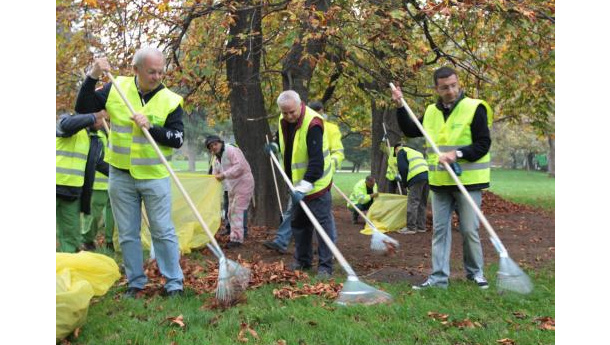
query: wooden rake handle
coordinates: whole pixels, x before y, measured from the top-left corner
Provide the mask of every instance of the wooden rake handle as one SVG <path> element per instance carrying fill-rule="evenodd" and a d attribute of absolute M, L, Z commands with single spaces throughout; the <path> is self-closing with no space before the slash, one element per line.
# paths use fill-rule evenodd
<path fill-rule="evenodd" d="M 283 210 L 280 195 L 276 176 L 275 172 L 275 168 L 272 160 L 270 156 L 270 162 L 274 183 L 277 197 L 278 201 L 279 208 L 282 215 L 282 221 L 283 219 Z M 269 144 L 268 134 L 265 135 L 266 139 L 266 143 Z"/>
<path fill-rule="evenodd" d="M 386 137 L 386 140 L 385 140 L 388 147 L 388 154 L 391 155 L 392 153 L 392 148 L 389 141 L 389 138 L 387 138 L 387 132 L 386 127 L 384 122 L 382 122 L 382 125 L 384 133 Z M 400 195 L 403 195 L 402 188 L 399 181 L 396 181 L 397 185 Z"/>
<path fill-rule="evenodd" d="M 158 146 L 146 128 L 141 127 L 141 129 L 147 139 L 152 146 L 165 167 L 166 167 L 194 214 L 200 224 L 213 244 L 215 251 L 211 250 L 218 256 L 225 257 L 218 243 L 205 222 L 178 178 Z M 136 114 L 134 109 L 113 77 L 110 73 L 106 72 L 106 73 L 122 99 L 132 114 L 132 116 Z"/>
<path fill-rule="evenodd" d="M 380 232 L 379 231 L 369 218 L 359 209 L 356 206 L 333 182 L 332 185 L 339 193 L 363 218 L 371 228 L 374 231 Z"/>

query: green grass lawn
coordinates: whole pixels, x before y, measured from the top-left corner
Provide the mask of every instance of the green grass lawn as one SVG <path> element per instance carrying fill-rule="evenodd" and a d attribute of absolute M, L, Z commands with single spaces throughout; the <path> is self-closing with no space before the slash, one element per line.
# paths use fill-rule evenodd
<path fill-rule="evenodd" d="M 255 339 L 248 333 L 249 344 L 498 344 L 498 340 L 508 338 L 516 344 L 555 344 L 555 331 L 541 328 L 540 319 L 555 318 L 555 280 L 554 261 L 537 271 L 526 270 L 536 287 L 531 294 L 524 296 L 511 293 L 500 293 L 494 286 L 497 263 L 486 266 L 491 287 L 485 291 L 464 280 L 453 281 L 448 290 L 436 289 L 414 292 L 407 283 L 386 284 L 382 283 L 370 283 L 375 287 L 389 292 L 394 298 L 394 302 L 388 305 L 341 307 L 322 297 L 312 296 L 289 300 L 277 300 L 272 291 L 280 285 L 266 285 L 254 290 L 247 290 L 247 302 L 224 311 L 200 308 L 213 297 L 209 294 L 197 295 L 187 289 L 185 297 L 174 299 L 158 297 L 152 299 L 124 300 L 117 298 L 126 288 L 115 286 L 104 296 L 94 298 L 91 303 L 86 324 L 82 326 L 79 337 L 68 339 L 74 344 L 236 344 L 241 324 L 245 323 L 255 331 L 261 339 Z M 554 209 L 554 179 L 547 178 L 544 173 L 506 170 L 492 170 L 492 191 L 507 199 Z M 338 173 L 334 179 L 337 184 L 347 195 L 355 182 L 368 174 Z M 166 320 L 182 315 L 186 327 L 182 328 Z M 345 276 L 339 276 L 336 281 L 345 282 Z M 446 314 L 444 320 L 432 316 Z M 194 252 L 190 258 L 196 259 L 199 254 Z M 341 197 L 335 192 L 334 200 Z"/>

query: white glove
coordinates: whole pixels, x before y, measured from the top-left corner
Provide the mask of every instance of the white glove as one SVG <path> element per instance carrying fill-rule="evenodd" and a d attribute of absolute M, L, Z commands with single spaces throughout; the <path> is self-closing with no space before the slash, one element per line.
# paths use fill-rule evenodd
<path fill-rule="evenodd" d="M 296 191 L 298 191 L 304 194 L 306 194 L 312 190 L 313 188 L 313 184 L 305 180 L 301 180 L 294 186 Z"/>

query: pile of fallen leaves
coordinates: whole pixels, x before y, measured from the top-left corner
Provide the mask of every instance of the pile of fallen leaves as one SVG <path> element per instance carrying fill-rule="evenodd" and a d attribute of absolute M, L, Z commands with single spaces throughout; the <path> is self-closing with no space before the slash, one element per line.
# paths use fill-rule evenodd
<path fill-rule="evenodd" d="M 483 191 L 482 198 L 483 198 L 481 207 L 484 214 L 507 214 L 530 213 L 534 213 L 539 211 L 530 206 L 518 204 L 508 201 L 493 193 L 488 191 Z"/>
<path fill-rule="evenodd" d="M 243 260 L 239 256 L 237 262 L 244 267 L 251 270 L 251 280 L 248 288 L 253 289 L 270 283 L 280 284 L 285 283 L 294 286 L 300 281 L 308 281 L 309 277 L 306 273 L 299 271 L 290 271 L 285 265 L 283 261 L 277 262 L 266 263 L 262 261 L 250 262 Z M 209 260 L 199 261 L 183 256 L 180 260 L 180 265 L 183 271 L 184 279 L 184 287 L 198 295 L 206 293 L 214 293 L 217 287 L 218 275 L 218 262 Z M 164 293 L 163 286 L 165 283 L 165 279 L 160 272 L 156 260 L 148 260 L 145 265 L 145 273 L 148 278 L 148 282 L 142 294 L 149 297 L 157 296 Z M 119 285 L 126 285 L 126 277 L 123 276 Z"/>

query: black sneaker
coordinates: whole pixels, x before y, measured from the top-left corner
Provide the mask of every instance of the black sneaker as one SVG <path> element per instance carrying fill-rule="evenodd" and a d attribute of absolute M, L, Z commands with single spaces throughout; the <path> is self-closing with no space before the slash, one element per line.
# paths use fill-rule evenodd
<path fill-rule="evenodd" d="M 263 243 L 264 246 L 269 249 L 275 250 L 281 254 L 286 254 L 287 252 L 287 250 L 282 248 L 280 245 L 273 241 L 267 241 Z"/>
<path fill-rule="evenodd" d="M 125 299 L 133 299 L 137 298 L 138 293 L 140 293 L 143 289 L 138 288 L 134 287 L 129 287 L 123 295 L 122 298 Z"/>
<path fill-rule="evenodd" d="M 229 241 L 225 246 L 226 249 L 230 249 L 239 247 L 243 244 L 239 242 Z"/>
<path fill-rule="evenodd" d="M 176 290 L 168 291 L 166 294 L 167 297 L 170 298 L 183 297 L 184 295 L 184 291 L 179 289 Z"/>

